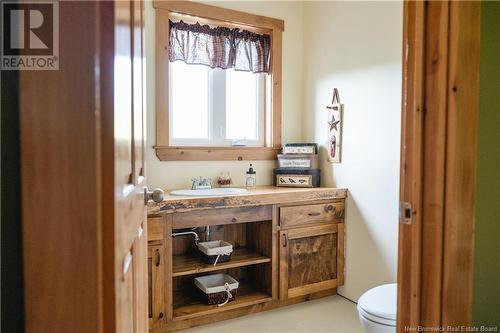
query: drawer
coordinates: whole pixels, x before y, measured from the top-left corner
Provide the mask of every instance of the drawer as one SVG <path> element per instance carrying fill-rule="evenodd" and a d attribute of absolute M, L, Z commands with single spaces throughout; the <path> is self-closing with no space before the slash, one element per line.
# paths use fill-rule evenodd
<path fill-rule="evenodd" d="M 163 240 L 164 236 L 163 227 L 163 217 L 151 217 L 153 218 L 148 218 L 148 241 L 154 241 Z"/>
<path fill-rule="evenodd" d="M 219 225 L 264 221 L 272 220 L 272 206 L 267 206 L 256 206 L 233 208 L 212 209 L 204 210 L 195 210 L 190 212 L 176 213 L 173 214 L 173 229 L 191 227 L 195 227 L 211 225 Z"/>
<path fill-rule="evenodd" d="M 343 222 L 344 214 L 344 202 L 332 202 L 328 203 L 285 207 L 280 207 L 280 227 L 296 227 L 306 225 L 322 223 L 339 223 Z"/>

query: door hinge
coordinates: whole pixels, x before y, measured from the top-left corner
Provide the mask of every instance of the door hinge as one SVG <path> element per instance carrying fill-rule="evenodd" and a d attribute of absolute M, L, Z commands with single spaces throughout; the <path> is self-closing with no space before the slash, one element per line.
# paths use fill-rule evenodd
<path fill-rule="evenodd" d="M 400 223 L 407 224 L 411 224 L 412 222 L 413 211 L 412 210 L 412 206 L 410 202 L 400 202 L 399 213 L 399 219 Z"/>

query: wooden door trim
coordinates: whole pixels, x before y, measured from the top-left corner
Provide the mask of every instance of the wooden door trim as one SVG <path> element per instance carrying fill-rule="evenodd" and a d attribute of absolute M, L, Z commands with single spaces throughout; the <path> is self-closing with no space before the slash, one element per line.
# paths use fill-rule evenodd
<path fill-rule="evenodd" d="M 419 319 L 420 269 L 421 210 L 422 158 L 421 144 L 422 140 L 423 104 L 423 75 L 425 3 L 417 1 L 404 1 L 403 46 L 403 80 L 402 113 L 402 132 L 400 194 L 400 201 L 412 203 L 413 220 L 411 224 L 399 224 L 398 263 L 398 307 L 397 316 L 398 330 L 405 326 L 418 326 Z"/>
<path fill-rule="evenodd" d="M 479 63 L 481 2 L 450 2 L 450 27 L 449 40 L 450 46 L 448 80 L 448 103 L 446 145 L 445 193 L 443 255 L 442 325 L 470 326 L 472 322 L 472 292 L 475 212 L 477 149 L 477 135 L 479 104 Z"/>
<path fill-rule="evenodd" d="M 413 224 L 400 224 L 399 235 L 397 331 L 404 331 L 404 327 L 422 326 L 427 327 L 466 326 L 471 325 L 475 186 L 478 101 L 480 2 L 422 2 L 406 1 L 404 5 L 403 107 L 400 199 L 413 203 Z"/>

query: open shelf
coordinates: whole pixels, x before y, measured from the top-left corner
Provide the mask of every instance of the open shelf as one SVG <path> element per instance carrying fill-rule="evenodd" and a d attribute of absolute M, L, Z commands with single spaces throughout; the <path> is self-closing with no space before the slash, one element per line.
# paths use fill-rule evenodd
<path fill-rule="evenodd" d="M 266 263 L 271 261 L 271 258 L 265 256 L 249 248 L 240 248 L 233 251 L 230 261 L 216 264 L 216 265 L 203 263 L 198 255 L 177 255 L 173 256 L 173 277 L 221 270 L 225 269 L 245 266 Z"/>
<path fill-rule="evenodd" d="M 248 306 L 271 301 L 272 297 L 266 293 L 255 289 L 255 287 L 243 280 L 239 282 L 239 286 L 236 298 L 234 301 L 229 302 L 225 305 L 220 307 L 216 305 L 207 305 L 201 302 L 198 291 L 193 288 L 177 291 L 174 294 L 173 314 L 174 320 L 182 320 L 221 312 L 242 307 Z"/>

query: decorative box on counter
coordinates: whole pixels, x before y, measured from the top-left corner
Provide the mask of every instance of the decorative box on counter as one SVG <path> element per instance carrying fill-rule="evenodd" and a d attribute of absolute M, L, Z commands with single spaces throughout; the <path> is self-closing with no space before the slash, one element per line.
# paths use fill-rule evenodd
<path fill-rule="evenodd" d="M 280 168 L 299 168 L 318 169 L 318 154 L 278 154 L 278 163 Z"/>
<path fill-rule="evenodd" d="M 315 143 L 288 143 L 283 146 L 283 154 L 312 154 L 314 155 L 318 153 L 318 145 Z"/>
<path fill-rule="evenodd" d="M 274 178 L 274 185 L 278 187 L 320 187 L 320 169 L 291 168 L 277 168 L 273 170 Z"/>

